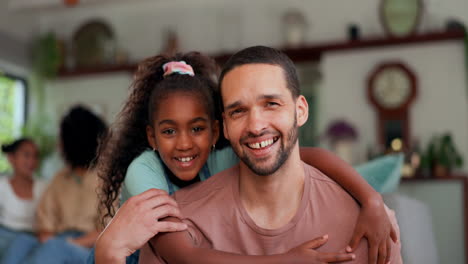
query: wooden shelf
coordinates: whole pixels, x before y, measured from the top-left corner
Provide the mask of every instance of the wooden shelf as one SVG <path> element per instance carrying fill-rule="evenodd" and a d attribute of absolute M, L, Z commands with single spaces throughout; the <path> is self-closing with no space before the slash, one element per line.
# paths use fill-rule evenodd
<path fill-rule="evenodd" d="M 86 77 L 85 76 L 91 75 L 102 74 L 122 72 L 127 72 L 131 74 L 136 70 L 137 64 L 125 64 L 121 65 L 113 65 L 99 66 L 87 68 L 81 68 L 72 70 L 60 69 L 58 75 L 59 78 Z"/>
<path fill-rule="evenodd" d="M 323 53 L 334 51 L 341 51 L 394 46 L 416 44 L 432 43 L 441 41 L 460 40 L 464 39 L 464 31 L 448 31 L 446 32 L 433 32 L 405 37 L 394 37 L 390 38 L 372 37 L 354 41 L 344 41 L 320 43 L 315 45 L 307 45 L 295 48 L 281 48 L 294 62 L 318 61 Z M 137 63 L 131 63 L 123 65 L 102 66 L 96 67 L 71 70 L 60 70 L 58 78 L 83 77 L 88 75 L 124 72 L 133 73 L 136 69 Z M 212 55 L 219 64 L 223 65 L 233 53 L 225 53 L 221 54 L 216 54 Z"/>

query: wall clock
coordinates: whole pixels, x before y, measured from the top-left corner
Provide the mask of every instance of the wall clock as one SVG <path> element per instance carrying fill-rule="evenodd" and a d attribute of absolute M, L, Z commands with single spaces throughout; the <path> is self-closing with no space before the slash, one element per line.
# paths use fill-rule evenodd
<path fill-rule="evenodd" d="M 375 68 L 369 75 L 367 85 L 367 94 L 369 101 L 373 106 L 377 114 L 377 132 L 378 142 L 387 149 L 391 146 L 392 141 L 399 138 L 403 143 L 403 147 L 410 148 L 410 123 L 409 118 L 410 108 L 417 96 L 418 89 L 417 84 L 417 79 L 415 74 L 405 63 L 394 61 L 396 62 L 385 62 L 378 65 Z"/>
<path fill-rule="evenodd" d="M 420 22 L 422 16 L 423 10 L 423 0 L 381 0 L 379 11 L 381 21 L 383 25 L 384 29 L 386 33 L 393 37 L 402 37 L 410 35 L 415 33 Z"/>

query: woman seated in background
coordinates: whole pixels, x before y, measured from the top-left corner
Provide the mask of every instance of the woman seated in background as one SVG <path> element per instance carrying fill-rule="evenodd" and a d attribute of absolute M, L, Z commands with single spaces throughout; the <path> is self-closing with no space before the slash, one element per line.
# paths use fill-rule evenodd
<path fill-rule="evenodd" d="M 0 192 L 1 196 L 0 203 L 0 263 L 11 263 L 5 258 L 9 255 L 16 256 L 16 250 L 22 251 L 22 245 L 16 245 L 15 240 L 20 237 L 23 242 L 34 241 L 35 237 L 33 233 L 35 231 L 34 218 L 35 210 L 42 193 L 46 186 L 46 182 L 34 178 L 34 173 L 38 167 L 39 161 L 39 151 L 37 146 L 31 139 L 25 138 L 20 138 L 9 144 L 2 145 L 2 151 L 7 157 L 13 171 L 11 177 L 0 177 Z M 9 250 L 12 254 L 6 254 Z"/>
<path fill-rule="evenodd" d="M 59 171 L 54 177 L 44 193 L 37 208 L 37 222 L 38 242 L 23 253 L 24 258 L 17 260 L 22 263 L 45 263 L 49 264 L 76 263 L 84 263 L 99 233 L 98 229 L 99 217 L 97 208 L 98 200 L 96 189 L 98 185 L 98 179 L 94 171 L 93 166 L 100 137 L 106 134 L 107 128 L 103 120 L 82 106 L 76 106 L 71 109 L 62 120 L 60 124 L 60 149 L 67 167 Z"/>

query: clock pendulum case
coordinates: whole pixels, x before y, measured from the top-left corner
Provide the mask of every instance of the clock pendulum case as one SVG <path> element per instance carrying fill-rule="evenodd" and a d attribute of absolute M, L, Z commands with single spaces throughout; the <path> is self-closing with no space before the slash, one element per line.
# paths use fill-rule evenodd
<path fill-rule="evenodd" d="M 407 149 L 411 147 L 410 126 L 410 108 L 417 96 L 417 79 L 415 74 L 408 66 L 401 62 L 395 61 L 380 63 L 369 75 L 367 82 L 367 93 L 368 99 L 375 109 L 377 113 L 377 136 L 378 143 L 386 149 L 390 148 L 393 140 L 400 139 L 403 144 L 403 148 Z"/>

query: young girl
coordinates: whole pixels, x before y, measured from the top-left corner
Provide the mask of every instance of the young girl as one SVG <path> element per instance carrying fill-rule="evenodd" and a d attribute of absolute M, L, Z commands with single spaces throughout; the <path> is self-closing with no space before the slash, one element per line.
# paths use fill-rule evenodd
<path fill-rule="evenodd" d="M 121 113 L 117 125 L 118 133 L 111 135 L 105 143 L 100 156 L 100 175 L 104 180 L 102 205 L 106 208 L 108 217 L 114 215 L 114 204 L 122 189 L 122 202 L 135 195 L 120 208 L 119 212 L 101 235 L 96 245 L 96 262 L 103 263 L 111 261 L 123 263 L 126 257 L 139 248 L 158 232 L 177 231 L 184 229 L 184 224 L 154 220 L 169 216 L 181 217 L 174 201 L 166 195 L 154 190 L 145 191 L 151 188 L 161 189 L 170 193 L 191 183 L 205 179 L 237 163 L 238 159 L 229 147 L 224 147 L 226 142 L 220 129 L 220 109 L 214 76 L 216 76 L 215 65 L 212 60 L 198 53 L 189 53 L 173 57 L 157 56 L 147 59 L 139 66 L 132 92 Z M 353 169 L 337 158 L 324 150 L 313 148 L 306 148 L 301 150 L 304 161 L 318 168 L 341 184 L 361 203 L 362 209 L 359 223 L 351 247 L 354 247 L 364 234 L 369 239 L 371 247 L 382 248 L 388 241 L 392 229 L 380 197 Z M 352 259 L 350 254 L 340 254 L 338 259 L 334 258 L 328 261 L 347 260 Z M 256 263 L 260 260 L 256 257 L 242 257 L 242 261 L 250 260 Z M 240 256 L 227 254 L 223 258 L 236 258 Z M 305 252 L 301 257 L 311 260 L 310 251 L 308 256 Z M 188 258 L 192 257 L 181 252 L 180 256 Z M 207 262 L 214 259 L 207 255 Z M 203 256 L 197 255 L 198 260 Z"/>
<path fill-rule="evenodd" d="M 40 197 L 46 186 L 45 181 L 35 180 L 33 175 L 37 168 L 39 163 L 39 151 L 36 145 L 31 139 L 25 138 L 20 138 L 9 144 L 2 145 L 2 151 L 7 157 L 13 169 L 13 173 L 11 177 L 0 177 L 0 191 L 1 195 L 0 204 L 0 256 L 3 256 L 3 261 L 0 257 L 0 262 L 11 263 L 5 259 L 21 254 L 24 245 L 19 245 L 13 242 L 21 236 L 21 240 L 34 242 L 36 240 L 32 233 L 35 232 L 35 211 Z"/>

